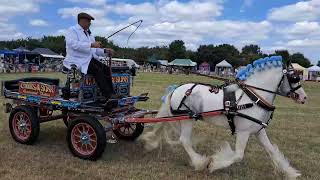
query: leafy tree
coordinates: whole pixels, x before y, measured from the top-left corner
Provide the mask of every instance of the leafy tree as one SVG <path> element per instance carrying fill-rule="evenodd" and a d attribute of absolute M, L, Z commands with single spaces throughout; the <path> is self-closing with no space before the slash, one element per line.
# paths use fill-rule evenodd
<path fill-rule="evenodd" d="M 320 59 L 317 63 L 317 66 L 320 66 Z"/>
<path fill-rule="evenodd" d="M 48 48 L 55 52 L 59 54 L 64 54 L 65 56 L 65 40 L 64 36 L 44 36 L 41 40 L 40 45 L 38 45 L 39 48 L 39 46 L 43 47 Z M 29 48 L 32 49 L 37 48 L 35 47 L 33 48 Z"/>
<path fill-rule="evenodd" d="M 214 48 L 215 61 L 218 62 L 223 61 L 221 60 L 226 60 L 233 65 L 237 67 L 237 66 L 241 65 L 240 60 L 239 62 L 240 57 L 240 53 L 233 45 L 225 44 L 221 44 L 223 45 L 219 45 Z"/>
<path fill-rule="evenodd" d="M 224 44 L 216 46 L 215 46 L 211 44 L 209 45 L 200 45 L 197 51 L 197 61 L 198 63 L 205 62 L 205 61 L 209 63 L 212 68 L 218 63 L 224 59 L 228 61 L 232 64 L 236 66 L 237 66 L 240 64 L 239 57 L 239 51 L 233 46 L 228 44 Z"/>
<path fill-rule="evenodd" d="M 215 58 L 216 56 L 214 54 L 214 45 L 210 44 L 211 45 L 200 45 L 198 49 L 197 50 L 196 56 L 197 56 L 196 60 L 199 64 L 203 62 L 208 62 L 213 68 L 214 64 L 219 63 L 214 60 L 216 60 Z"/>
<path fill-rule="evenodd" d="M 251 45 L 247 45 L 242 48 L 242 52 L 241 52 L 242 54 L 251 55 L 261 55 L 262 53 L 260 47 L 258 45 L 250 44 Z"/>
<path fill-rule="evenodd" d="M 242 60 L 241 63 L 241 65 L 244 65 L 250 63 L 255 60 L 260 59 L 258 58 L 264 57 L 264 56 L 261 51 L 260 47 L 257 45 L 249 44 L 251 45 L 247 45 L 242 48 L 242 51 L 240 55 Z"/>
<path fill-rule="evenodd" d="M 295 53 L 291 55 L 290 58 L 293 63 L 297 63 L 304 67 L 310 67 L 311 63 L 310 63 L 309 59 L 308 59 L 305 57 L 304 56 L 302 53 Z"/>
<path fill-rule="evenodd" d="M 181 40 L 176 40 L 172 42 L 171 43 L 169 46 L 169 60 L 173 60 L 179 58 L 185 58 L 186 56 L 186 48 L 184 42 Z"/>
<path fill-rule="evenodd" d="M 275 53 L 277 55 L 283 56 L 282 57 L 285 63 L 289 61 L 290 55 L 288 51 L 289 50 L 276 50 Z"/>

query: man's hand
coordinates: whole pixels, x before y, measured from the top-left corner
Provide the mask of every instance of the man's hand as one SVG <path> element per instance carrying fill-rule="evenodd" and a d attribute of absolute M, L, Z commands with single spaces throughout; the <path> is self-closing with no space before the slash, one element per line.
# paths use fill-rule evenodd
<path fill-rule="evenodd" d="M 114 50 L 110 48 L 105 48 L 107 49 L 103 49 L 105 50 L 103 51 L 109 55 L 113 56 L 115 52 Z"/>
<path fill-rule="evenodd" d="M 98 42 L 91 43 L 91 47 L 94 48 L 101 48 L 101 42 L 97 41 Z"/>

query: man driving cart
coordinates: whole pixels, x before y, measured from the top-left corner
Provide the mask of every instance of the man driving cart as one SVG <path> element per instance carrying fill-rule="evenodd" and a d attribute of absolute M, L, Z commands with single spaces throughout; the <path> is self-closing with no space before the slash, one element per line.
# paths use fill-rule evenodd
<path fill-rule="evenodd" d="M 65 35 L 66 45 L 66 57 L 64 60 L 63 64 L 65 68 L 71 69 L 71 65 L 74 64 L 80 69 L 82 73 L 87 74 L 93 75 L 103 95 L 106 99 L 106 101 L 111 98 L 119 98 L 114 93 L 112 81 L 112 76 L 108 66 L 99 61 L 99 56 L 113 55 L 114 51 L 109 48 L 101 48 L 101 42 L 95 41 L 95 38 L 91 34 L 90 30 L 91 20 L 95 20 L 91 15 L 82 12 L 78 14 L 77 18 L 78 20 L 78 24 L 74 26 L 70 27 Z"/>

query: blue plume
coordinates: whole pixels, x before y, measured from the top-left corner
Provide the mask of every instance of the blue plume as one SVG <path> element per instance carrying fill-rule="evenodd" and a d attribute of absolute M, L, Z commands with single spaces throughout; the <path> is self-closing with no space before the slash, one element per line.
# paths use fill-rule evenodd
<path fill-rule="evenodd" d="M 165 102 L 165 101 L 168 95 L 172 93 L 178 86 L 179 85 L 171 85 L 167 87 L 166 90 L 165 95 L 162 96 L 161 100 L 164 104 Z"/>
<path fill-rule="evenodd" d="M 239 70 L 236 76 L 236 78 L 243 81 L 247 79 L 250 75 L 254 73 L 254 69 L 255 70 L 261 71 L 268 67 L 269 68 L 275 67 L 282 66 L 282 57 L 280 56 L 273 56 L 269 57 L 261 58 L 257 60 L 255 60 L 252 64 L 254 65 L 248 64 L 246 67 Z"/>

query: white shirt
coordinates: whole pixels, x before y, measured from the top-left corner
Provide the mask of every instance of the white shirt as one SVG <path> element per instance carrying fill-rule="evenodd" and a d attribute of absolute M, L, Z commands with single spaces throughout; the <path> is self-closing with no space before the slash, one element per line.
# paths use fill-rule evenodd
<path fill-rule="evenodd" d="M 66 57 L 64 60 L 63 65 L 68 68 L 70 69 L 71 64 L 73 64 L 77 65 L 77 67 L 81 69 L 81 72 L 87 74 L 88 67 L 90 62 L 92 58 L 99 60 L 99 56 L 105 56 L 104 49 L 100 48 L 91 48 L 91 43 L 95 42 L 95 38 L 87 33 L 87 36 L 85 33 L 83 28 L 78 24 L 77 25 L 69 28 L 65 34 L 66 46 Z"/>

